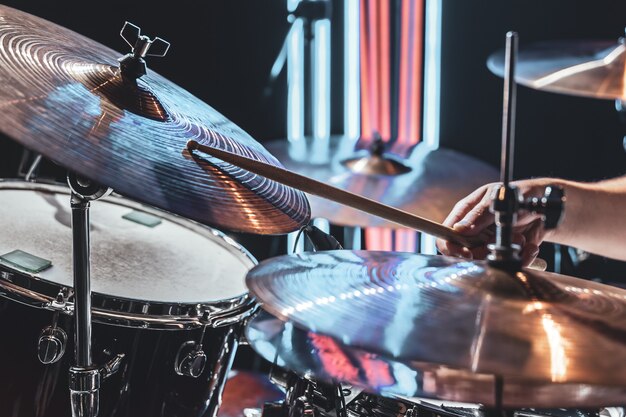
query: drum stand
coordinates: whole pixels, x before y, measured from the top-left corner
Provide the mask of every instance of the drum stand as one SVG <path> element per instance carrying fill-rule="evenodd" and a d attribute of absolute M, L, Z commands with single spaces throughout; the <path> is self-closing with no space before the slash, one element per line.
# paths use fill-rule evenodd
<path fill-rule="evenodd" d="M 67 179 L 71 192 L 72 230 L 74 301 L 75 333 L 75 361 L 69 372 L 69 384 L 72 413 L 73 417 L 96 417 L 99 410 L 99 397 L 98 392 L 102 380 L 116 373 L 121 365 L 124 355 L 119 353 L 103 366 L 99 367 L 93 364 L 91 345 L 91 297 L 90 274 L 90 225 L 89 212 L 90 202 L 101 198 L 111 193 L 112 189 L 104 187 L 79 177 L 73 173 L 69 173 Z"/>

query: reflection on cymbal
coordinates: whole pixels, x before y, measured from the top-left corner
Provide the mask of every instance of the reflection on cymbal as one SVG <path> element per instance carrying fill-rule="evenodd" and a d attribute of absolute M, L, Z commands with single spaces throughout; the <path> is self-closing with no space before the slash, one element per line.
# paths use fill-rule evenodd
<path fill-rule="evenodd" d="M 626 386 L 626 290 L 557 274 L 527 269 L 513 273 L 492 267 L 486 262 L 399 252 L 352 251 L 327 251 L 277 257 L 263 262 L 251 270 L 247 277 L 247 286 L 267 311 L 302 328 L 340 340 L 345 344 L 406 364 L 420 362 L 479 373 L 540 382 L 587 384 L 603 386 Z"/>
<path fill-rule="evenodd" d="M 328 382 L 341 381 L 374 393 L 407 397 L 436 398 L 449 401 L 477 403 L 493 407 L 496 394 L 496 381 L 494 375 L 479 374 L 438 365 L 417 362 L 396 360 L 380 354 L 375 354 L 324 335 L 302 329 L 291 323 L 282 321 L 266 312 L 262 311 L 251 320 L 246 330 L 246 337 L 253 348 L 267 360 L 297 373 Z M 518 378 L 503 378 L 502 403 L 503 407 L 603 407 L 611 404 L 620 405 L 626 397 L 626 388 L 579 384 L 542 382 Z M 413 341 L 416 344 L 428 344 L 429 337 Z"/>

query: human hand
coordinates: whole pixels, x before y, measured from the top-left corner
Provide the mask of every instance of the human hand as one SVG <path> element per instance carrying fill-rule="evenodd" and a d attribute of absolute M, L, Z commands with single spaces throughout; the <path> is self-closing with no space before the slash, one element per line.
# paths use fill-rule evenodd
<path fill-rule="evenodd" d="M 443 255 L 462 257 L 470 259 L 485 259 L 489 252 L 487 244 L 495 242 L 495 216 L 490 211 L 490 205 L 494 191 L 499 187 L 499 183 L 493 183 L 482 186 L 457 203 L 443 223 L 463 235 L 468 236 L 481 236 L 485 238 L 485 244 L 472 248 L 467 248 L 455 243 L 441 239 L 437 239 L 437 248 Z M 520 254 L 524 266 L 529 266 L 539 253 L 539 246 L 544 239 L 546 234 L 540 215 L 535 214 L 522 210 L 518 215 L 516 224 L 513 229 L 513 242 L 522 248 Z M 525 198 L 542 195 L 546 186 L 551 182 L 547 179 L 531 179 L 511 183 L 518 187 L 521 196 Z"/>

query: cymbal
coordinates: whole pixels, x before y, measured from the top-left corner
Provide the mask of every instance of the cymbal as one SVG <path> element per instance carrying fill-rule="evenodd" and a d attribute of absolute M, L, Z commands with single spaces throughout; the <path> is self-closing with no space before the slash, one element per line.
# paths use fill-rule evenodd
<path fill-rule="evenodd" d="M 5 6 L 0 6 L 0 81 L 4 87 L 0 89 L 0 130 L 14 140 L 77 173 L 132 198 L 195 220 L 236 231 L 269 234 L 285 233 L 296 230 L 309 221 L 310 208 L 304 194 L 210 157 L 201 158 L 186 151 L 186 142 L 192 138 L 209 146 L 235 151 L 271 164 L 281 164 L 249 135 L 217 111 L 188 92 L 152 71 L 137 79 L 121 74 L 118 60 L 122 54 L 69 30 L 37 17 Z"/>
<path fill-rule="evenodd" d="M 450 401 L 476 403 L 489 407 L 495 406 L 497 386 L 494 375 L 475 373 L 433 364 L 396 360 L 384 355 L 371 352 L 310 330 L 305 330 L 290 322 L 283 321 L 264 311 L 260 312 L 250 320 L 246 328 L 246 338 L 256 352 L 269 361 L 304 376 L 327 382 L 343 382 L 376 394 L 391 396 L 433 398 Z M 567 407 L 604 407 L 612 404 L 621 405 L 626 397 L 626 388 L 569 383 L 558 383 L 534 381 L 523 378 L 502 378 L 502 406 L 507 408 L 522 407 L 546 408 Z M 428 343 L 430 338 L 426 337 L 412 342 L 416 344 Z"/>
<path fill-rule="evenodd" d="M 617 42 L 605 41 L 557 41 L 536 43 L 520 48 L 515 78 L 518 83 L 538 90 L 543 90 L 557 93 L 605 99 L 615 99 L 626 100 L 626 86 L 625 82 L 626 66 L 626 45 L 623 40 Z M 504 76 L 504 50 L 492 54 L 488 59 L 487 66 L 492 72 L 500 77 Z"/>
<path fill-rule="evenodd" d="M 265 261 L 252 269 L 247 276 L 247 286 L 267 311 L 302 328 L 340 340 L 345 344 L 398 361 L 410 367 L 413 361 L 479 373 L 540 382 L 586 384 L 605 386 L 626 386 L 626 290 L 552 273 L 527 269 L 513 273 L 492 267 L 486 262 L 399 252 L 349 251 L 343 250 L 283 256 Z"/>
<path fill-rule="evenodd" d="M 431 150 L 424 146 L 418 146 L 413 155 L 406 161 L 370 156 L 367 151 L 354 152 L 355 140 L 342 136 L 331 136 L 328 142 L 306 138 L 296 141 L 279 140 L 266 143 L 267 148 L 287 169 L 345 190 L 350 191 L 431 220 L 440 222 L 444 220 L 456 202 L 484 184 L 498 180 L 498 171 L 487 164 L 455 151 L 446 149 Z M 325 218 L 338 225 L 349 226 L 399 228 L 397 224 L 316 196 L 308 195 L 312 211 L 312 216 Z M 384 172 L 397 172 L 397 175 L 383 175 L 371 174 L 372 170 L 381 168 Z M 397 167 L 409 167 L 408 173 Z M 352 165 L 354 170 L 349 169 L 346 165 Z"/>

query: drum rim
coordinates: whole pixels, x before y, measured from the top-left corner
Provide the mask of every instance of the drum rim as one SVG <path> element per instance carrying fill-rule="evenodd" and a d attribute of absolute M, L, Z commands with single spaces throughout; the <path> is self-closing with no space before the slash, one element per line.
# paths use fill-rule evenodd
<path fill-rule="evenodd" d="M 130 327 L 165 329 L 188 329 L 206 326 L 217 327 L 233 324 L 243 320 L 255 312 L 258 306 L 255 299 L 247 292 L 229 298 L 205 302 L 192 302 L 186 303 L 143 300 L 92 292 L 92 312 L 94 322 Z M 0 263 L 0 297 L 5 298 L 33 307 L 61 312 L 69 315 L 73 315 L 72 287 L 47 280 L 27 272 Z M 259 262 L 241 245 L 220 231 L 216 229 L 166 211 L 142 204 L 116 194 L 101 199 L 110 203 L 155 215 L 210 239 L 221 241 L 225 249 L 244 260 L 248 260 L 251 268 Z M 57 183 L 29 182 L 17 179 L 0 179 L 0 190 L 34 191 L 52 194 L 70 194 L 69 188 Z M 67 299 L 61 302 L 60 294 L 65 294 Z M 19 285 L 22 281 L 27 281 L 29 286 Z"/>

